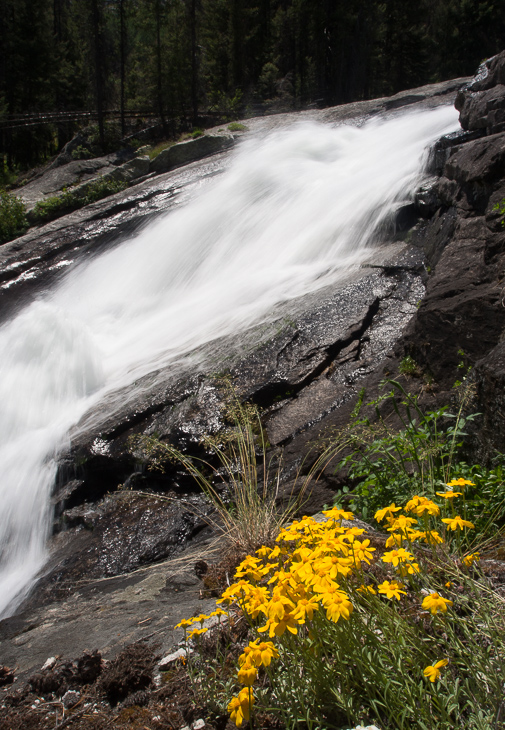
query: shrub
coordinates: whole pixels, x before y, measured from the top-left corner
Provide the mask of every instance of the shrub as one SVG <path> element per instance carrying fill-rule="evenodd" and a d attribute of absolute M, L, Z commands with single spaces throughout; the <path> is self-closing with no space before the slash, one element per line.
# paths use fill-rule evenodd
<path fill-rule="evenodd" d="M 488 539 L 505 527 L 505 481 L 503 477 L 503 457 L 498 454 L 495 465 L 485 468 L 479 465 L 469 466 L 460 455 L 468 425 L 474 421 L 478 414 L 464 414 L 473 391 L 464 382 L 459 389 L 462 399 L 457 413 L 450 413 L 447 407 L 425 412 L 420 408 L 417 398 L 407 393 L 400 384 L 394 381 L 385 381 L 392 389 L 376 401 L 369 404 L 373 409 L 375 419 L 362 415 L 362 403 L 358 405 L 346 435 L 352 451 L 336 466 L 336 471 L 347 470 L 348 481 L 355 485 L 345 487 L 336 495 L 335 504 L 340 505 L 344 501 L 365 519 L 369 519 L 385 503 L 402 501 L 417 493 L 432 497 L 456 474 L 474 481 L 476 486 L 467 491 L 465 502 L 465 514 L 476 526 L 476 537 L 480 540 Z M 392 428 L 382 414 L 385 406 L 390 408 L 403 428 Z M 331 456 L 331 445 L 326 452 Z"/>
<path fill-rule="evenodd" d="M 92 158 L 92 152 L 86 147 L 82 145 L 78 145 L 72 152 L 71 155 L 74 160 L 80 160 Z"/>
<path fill-rule="evenodd" d="M 84 191 L 78 191 L 66 190 L 57 196 L 53 196 L 37 203 L 32 212 L 32 217 L 35 222 L 45 222 L 53 220 L 63 215 L 83 207 L 118 192 L 124 190 L 127 186 L 127 182 L 100 178 L 88 185 Z"/>
<path fill-rule="evenodd" d="M 4 191 L 0 191 L 0 245 L 11 240 L 24 233 L 28 227 L 28 222 L 26 218 L 26 209 L 23 201 L 19 198 Z"/>
<path fill-rule="evenodd" d="M 353 513 L 337 506 L 325 511 L 323 520 L 305 517 L 280 530 L 275 542 L 262 546 L 244 559 L 235 572 L 235 582 L 228 586 L 218 602 L 228 611 L 226 630 L 219 626 L 214 655 L 208 650 L 211 642 L 207 621 L 220 613 L 183 620 L 176 628 L 184 628 L 185 640 L 198 650 L 188 656 L 188 670 L 196 691 L 218 715 L 226 709 L 237 726 L 264 727 L 280 721 L 285 728 L 344 728 L 372 723 L 383 730 L 451 730 L 455 727 L 480 730 L 503 727 L 505 672 L 505 614 L 499 589 L 480 569 L 480 555 L 475 543 L 505 524 L 505 489 L 502 475 L 504 456 L 490 470 L 468 465 L 457 458 L 466 426 L 476 415 L 464 416 L 472 390 L 462 386 L 459 411 L 452 415 L 444 408 L 424 414 L 417 401 L 396 382 L 387 381 L 393 389 L 373 404 L 376 422 L 362 416 L 363 390 L 347 434 L 322 452 L 311 473 L 324 468 L 344 444 L 351 444 L 352 452 L 343 462 L 369 491 L 356 489 L 352 499 L 368 507 L 392 492 L 398 495 L 397 504 L 384 502 L 368 513 L 386 533 L 366 532 L 363 525 L 352 523 Z M 382 415 L 381 406 L 389 406 L 404 428 L 392 430 Z M 230 675 L 230 660 L 239 653 L 234 690 Z M 244 638 L 244 621 L 249 628 Z"/>
<path fill-rule="evenodd" d="M 233 122 L 228 125 L 228 130 L 232 132 L 248 131 L 248 127 L 245 125 L 241 123 L 237 122 Z"/>

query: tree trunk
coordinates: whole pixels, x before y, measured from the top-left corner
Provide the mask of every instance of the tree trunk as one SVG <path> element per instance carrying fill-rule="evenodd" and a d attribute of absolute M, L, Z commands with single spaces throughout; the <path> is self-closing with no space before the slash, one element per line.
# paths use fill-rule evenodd
<path fill-rule="evenodd" d="M 99 2 L 101 0 L 91 0 L 91 13 L 93 40 L 95 71 L 95 88 L 99 131 L 100 145 L 104 152 L 105 146 L 104 115 L 103 101 L 104 97 L 104 81 L 103 64 L 102 41 L 102 21 Z"/>
<path fill-rule="evenodd" d="M 126 133 L 125 116 L 125 90 L 126 40 L 125 10 L 124 8 L 125 0 L 119 0 L 120 39 L 120 106 L 121 128 L 121 134 L 124 139 Z"/>
<path fill-rule="evenodd" d="M 157 97 L 158 111 L 165 135 L 167 132 L 167 124 L 164 110 L 162 90 L 162 59 L 161 36 L 161 22 L 162 18 L 161 7 L 161 0 L 156 0 L 155 5 L 156 37 L 156 75 Z"/>
<path fill-rule="evenodd" d="M 196 25 L 196 6 L 197 0 L 190 0 L 190 28 L 191 50 L 191 92 L 192 114 L 192 121 L 193 125 L 196 125 L 198 121 L 198 67 L 197 48 Z"/>

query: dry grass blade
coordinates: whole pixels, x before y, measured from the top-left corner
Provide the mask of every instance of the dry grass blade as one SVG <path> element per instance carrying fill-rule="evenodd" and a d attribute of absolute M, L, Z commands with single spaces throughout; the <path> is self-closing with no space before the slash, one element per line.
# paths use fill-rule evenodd
<path fill-rule="evenodd" d="M 157 438 L 148 436 L 137 437 L 131 444 L 131 450 L 152 468 L 164 469 L 166 462 L 179 463 L 190 474 L 211 503 L 216 515 L 200 515 L 223 535 L 240 552 L 251 553 L 261 546 L 272 544 L 280 530 L 302 503 L 308 485 L 315 473 L 313 468 L 283 510 L 278 509 L 278 500 L 281 464 L 273 467 L 267 456 L 268 447 L 258 410 L 254 405 L 240 403 L 233 391 L 227 401 L 227 417 L 233 425 L 218 436 L 206 436 L 201 440 L 210 455 L 208 460 L 189 456 L 172 445 Z"/>

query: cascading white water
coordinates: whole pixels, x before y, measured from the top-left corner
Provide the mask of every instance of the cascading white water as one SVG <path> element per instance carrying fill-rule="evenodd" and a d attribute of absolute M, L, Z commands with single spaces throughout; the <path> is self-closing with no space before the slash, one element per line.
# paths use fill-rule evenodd
<path fill-rule="evenodd" d="M 334 129 L 308 122 L 243 144 L 227 172 L 207 185 L 186 207 L 176 210 L 121 246 L 74 270 L 52 293 L 33 303 L 0 330 L 0 461 L 2 465 L 0 523 L 0 616 L 12 614 L 46 560 L 45 543 L 51 516 L 50 495 L 56 470 L 55 459 L 69 429 L 87 409 L 111 389 L 132 383 L 140 375 L 187 354 L 194 348 L 217 337 L 239 331 L 268 316 L 275 304 L 323 286 L 357 264 L 372 242 L 375 227 L 419 186 L 425 150 L 436 138 L 458 128 L 456 111 L 444 106 L 435 110 L 401 114 L 389 120 L 374 119 L 361 128 L 342 126 Z"/>

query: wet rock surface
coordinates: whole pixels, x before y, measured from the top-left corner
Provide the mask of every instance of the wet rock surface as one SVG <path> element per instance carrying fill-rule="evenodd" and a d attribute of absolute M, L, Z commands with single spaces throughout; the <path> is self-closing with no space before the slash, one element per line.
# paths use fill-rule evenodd
<path fill-rule="evenodd" d="M 206 179 L 222 172 L 229 162 L 231 151 L 216 151 L 228 144 L 254 134 L 262 134 L 304 119 L 330 124 L 352 123 L 361 124 L 372 116 L 384 114 L 409 105 L 430 108 L 450 102 L 466 79 L 457 79 L 422 87 L 410 92 L 401 92 L 392 97 L 349 104 L 329 109 L 280 114 L 246 120 L 248 131 L 233 135 L 220 128 L 209 130 L 206 136 L 219 138 L 219 142 L 213 146 L 198 139 L 174 146 L 186 150 L 189 144 L 196 155 L 200 144 L 199 156 L 213 155 L 204 160 L 187 164 L 183 167 L 159 174 L 154 173 L 126 190 L 44 225 L 30 229 L 28 233 L 0 247 L 0 315 L 3 320 L 42 290 L 52 285 L 78 262 L 95 255 L 133 235 L 151 220 L 185 201 Z M 34 204 L 37 197 L 51 194 L 68 183 L 62 182 L 70 165 L 75 165 L 77 172 L 71 176 L 74 181 L 81 171 L 97 164 L 109 166 L 108 172 L 112 175 L 117 173 L 117 166 L 126 162 L 109 156 L 95 160 L 70 161 L 70 155 L 64 155 L 60 162 L 47 172 L 47 185 L 44 177 L 34 180 L 30 204 Z M 19 194 L 28 195 L 30 187 L 20 188 Z M 95 179 L 100 170 L 90 173 L 90 179 Z"/>
<path fill-rule="evenodd" d="M 205 522 L 183 503 L 197 499 L 186 475 L 173 465 L 160 475 L 144 469 L 132 451 L 130 436 L 155 433 L 189 453 L 200 454 L 202 433 L 217 433 L 223 424 L 223 374 L 230 378 L 240 395 L 257 403 L 263 409 L 263 420 L 272 449 L 284 448 L 284 493 L 289 493 L 297 469 L 323 433 L 346 424 L 361 387 L 372 398 L 383 376 L 397 376 L 399 363 L 406 353 L 414 357 L 422 373 L 435 381 L 423 397 L 431 403 L 446 402 L 463 350 L 468 364 L 474 364 L 483 418 L 482 442 L 503 447 L 503 424 L 493 403 L 500 403 L 505 368 L 502 341 L 505 316 L 502 279 L 504 267 L 505 235 L 495 205 L 505 197 L 502 133 L 476 137 L 471 129 L 439 144 L 433 171 L 439 174 L 419 196 L 410 214 L 415 225 L 401 235 L 409 240 L 388 243 L 343 282 L 279 307 L 269 321 L 241 335 L 207 345 L 178 367 L 158 371 L 139 380 L 132 388 L 112 393 L 76 425 L 69 453 L 61 455 L 52 559 L 38 587 L 16 616 L 0 622 L 1 662 L 27 673 L 57 653 L 73 657 L 97 648 L 108 658 L 128 643 L 147 637 L 157 638 L 166 651 L 177 648 L 178 635 L 171 629 L 182 617 L 208 610 L 213 599 L 201 599 L 202 584 L 192 564 L 212 561 L 210 538 Z M 59 270 L 116 243 L 118 228 L 126 234 L 169 207 L 182 202 L 205 177 L 217 174 L 227 165 L 228 153 L 161 175 L 2 247 L 3 288 L 0 298 L 6 309 L 56 278 Z M 447 103 L 443 93 L 455 93 L 462 80 L 446 84 L 443 91 L 414 90 L 392 98 L 300 115 L 334 123 L 416 103 Z M 315 487 L 310 512 L 329 501 L 339 478 L 329 470 Z M 275 118 L 247 121 L 252 133 L 286 123 L 286 114 Z M 112 497 L 119 486 L 153 492 L 155 497 L 125 496 L 122 490 Z M 420 378 L 407 381 L 407 389 L 422 391 L 427 382 Z M 492 78 L 501 79 L 501 64 L 495 61 Z M 174 497 L 170 502 L 156 501 L 156 494 Z M 486 135 L 487 125 L 476 127 L 477 135 Z"/>
<path fill-rule="evenodd" d="M 502 222 L 503 216 L 496 208 L 505 197 L 505 132 L 487 122 L 488 101 L 492 97 L 497 105 L 505 105 L 505 87 L 502 83 L 505 66 L 505 53 L 501 53 L 482 66 L 474 82 L 465 87 L 458 96 L 457 106 L 461 111 L 461 123 L 464 128 L 479 129 L 486 135 L 479 139 L 465 139 L 450 148 L 442 174 L 432 190 L 434 196 L 439 198 L 441 205 L 422 233 L 428 260 L 433 269 L 427 281 L 426 294 L 402 342 L 403 350 L 410 353 L 423 370 L 434 377 L 442 391 L 449 389 L 456 377 L 458 363 L 463 360 L 467 366 L 476 364 L 475 375 L 480 391 L 475 410 L 482 411 L 484 425 L 496 422 L 489 396 L 500 380 L 499 353 L 505 322 L 505 309 L 503 305 L 503 273 L 505 261 L 505 232 Z M 493 448 L 504 449 L 499 429 L 486 426 L 475 435 L 478 446 L 476 456 L 489 457 Z M 469 108 L 477 116 L 468 122 Z M 493 386 L 489 380 L 494 371 L 497 379 Z"/>
<path fill-rule="evenodd" d="M 215 598 L 205 597 L 204 586 L 193 570 L 197 560 L 216 561 L 223 547 L 207 538 L 189 548 L 184 554 L 153 566 L 145 567 L 129 574 L 96 580 L 83 579 L 73 584 L 71 595 L 67 594 L 65 599 L 41 605 L 37 600 L 32 600 L 16 616 L 0 621 L 0 643 L 3 663 L 14 670 L 17 686 L 22 686 L 35 671 L 41 668 L 48 658 L 56 656 L 70 660 L 98 649 L 105 660 L 114 657 L 124 647 L 139 640 L 157 642 L 163 655 L 175 650 L 183 637 L 183 631 L 173 627 L 184 618 L 215 610 Z"/>

